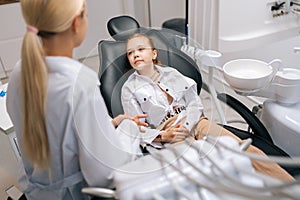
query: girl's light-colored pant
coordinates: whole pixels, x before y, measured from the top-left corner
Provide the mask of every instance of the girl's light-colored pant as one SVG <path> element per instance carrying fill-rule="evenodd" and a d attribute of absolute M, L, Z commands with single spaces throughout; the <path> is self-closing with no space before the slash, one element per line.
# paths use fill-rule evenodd
<path fill-rule="evenodd" d="M 215 136 L 230 136 L 234 138 L 240 142 L 238 143 L 242 143 L 243 141 L 238 137 L 229 131 L 213 122 L 212 122 L 205 117 L 201 117 L 199 121 L 195 126 L 191 132 L 197 140 L 202 139 L 203 139 L 204 136 L 209 134 Z M 256 171 L 284 181 L 290 181 L 295 179 L 276 163 L 269 163 L 252 159 L 251 161 L 253 166 Z M 262 151 L 258 148 L 252 145 L 250 145 L 246 151 L 246 152 L 253 153 L 267 157 L 267 155 Z M 176 119 L 176 115 L 172 118 L 171 118 L 159 128 L 162 130 L 167 130 L 172 124 Z"/>

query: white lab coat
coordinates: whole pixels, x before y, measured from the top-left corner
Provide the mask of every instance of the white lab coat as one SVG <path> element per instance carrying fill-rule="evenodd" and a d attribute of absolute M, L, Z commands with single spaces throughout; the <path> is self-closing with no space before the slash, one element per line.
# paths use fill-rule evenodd
<path fill-rule="evenodd" d="M 139 152 L 139 140 L 131 136 L 139 133 L 138 129 L 132 121 L 126 120 L 120 126 L 121 131 L 116 132 L 112 124 L 99 89 L 99 82 L 96 73 L 80 63 L 67 57 L 46 57 L 46 61 L 49 69 L 49 76 L 47 96 L 46 113 L 46 121 L 48 137 L 50 145 L 51 164 L 49 173 L 32 166 L 22 151 L 22 121 L 20 73 L 21 69 L 20 62 L 16 65 L 11 75 L 8 86 L 7 95 L 7 109 L 13 123 L 22 155 L 23 167 L 21 170 L 19 181 L 24 190 L 24 192 L 29 199 L 41 199 L 45 200 L 50 199 L 83 199 L 81 192 L 81 188 L 87 184 L 91 186 L 110 187 L 112 183 L 112 173 L 114 169 L 134 159 Z"/>
<path fill-rule="evenodd" d="M 147 114 L 147 122 L 152 126 L 156 128 L 160 125 L 163 119 L 168 112 L 174 114 L 173 106 L 185 106 L 186 110 L 181 112 L 179 118 L 186 117 L 185 124 L 189 132 L 198 121 L 203 111 L 203 106 L 200 98 L 197 93 L 197 86 L 194 80 L 184 76 L 175 69 L 170 67 L 163 67 L 156 65 L 155 66 L 160 73 L 157 84 L 153 82 L 150 78 L 140 75 L 136 71 L 131 75 L 122 87 L 122 94 L 121 96 L 124 112 L 130 115 L 143 114 L 141 113 Z M 160 88 L 161 88 L 173 98 L 173 102 L 170 106 L 167 99 L 163 93 Z"/>

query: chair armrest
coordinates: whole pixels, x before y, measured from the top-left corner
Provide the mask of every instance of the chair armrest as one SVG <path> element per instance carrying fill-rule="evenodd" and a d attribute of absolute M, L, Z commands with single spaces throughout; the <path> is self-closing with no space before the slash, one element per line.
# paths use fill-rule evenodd
<path fill-rule="evenodd" d="M 239 101 L 233 97 L 227 94 L 223 93 L 219 93 L 217 96 L 218 99 L 225 103 L 233 109 L 247 122 L 254 133 L 264 138 L 268 141 L 273 144 L 273 141 L 270 135 L 265 127 L 257 117 L 244 105 Z"/>

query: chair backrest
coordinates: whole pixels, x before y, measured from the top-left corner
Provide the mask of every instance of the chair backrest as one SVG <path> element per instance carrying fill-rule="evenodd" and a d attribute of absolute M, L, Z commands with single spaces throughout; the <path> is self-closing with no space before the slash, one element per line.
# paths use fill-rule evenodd
<path fill-rule="evenodd" d="M 110 35 L 116 40 L 122 41 L 126 41 L 128 37 L 134 33 L 136 33 L 137 30 L 140 30 L 140 26 L 137 20 L 136 21 L 133 17 L 125 15 L 121 15 L 123 16 L 117 16 L 110 19 L 107 23 L 107 28 Z"/>
<path fill-rule="evenodd" d="M 113 117 L 124 112 L 121 103 L 121 89 L 124 83 L 130 75 L 134 71 L 131 66 L 127 58 L 125 49 L 126 41 L 119 41 L 103 40 L 98 43 L 98 48 L 100 63 L 99 72 L 98 76 L 101 83 L 100 89 L 110 115 Z M 158 58 L 162 64 L 172 67 L 176 69 L 183 74 L 195 80 L 197 84 L 198 93 L 200 93 L 201 88 L 202 84 L 202 78 L 197 65 L 194 60 L 174 46 L 175 45 L 169 43 L 169 41 L 159 30 L 153 29 L 147 29 L 149 30 L 143 33 L 151 37 L 158 52 Z"/>

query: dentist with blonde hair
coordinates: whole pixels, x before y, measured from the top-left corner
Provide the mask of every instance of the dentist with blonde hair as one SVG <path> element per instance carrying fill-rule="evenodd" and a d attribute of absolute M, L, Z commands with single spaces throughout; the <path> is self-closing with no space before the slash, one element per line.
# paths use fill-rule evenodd
<path fill-rule="evenodd" d="M 112 173 L 115 168 L 132 160 L 138 154 L 139 144 L 132 135 L 121 134 L 129 130 L 133 134 L 138 132 L 138 128 L 128 115 L 120 115 L 113 119 L 109 117 L 106 107 L 100 92 L 97 74 L 81 63 L 73 59 L 73 49 L 81 44 L 85 36 L 88 26 L 86 0 L 21 0 L 20 3 L 27 30 L 24 36 L 22 47 L 21 59 L 16 65 L 10 77 L 7 94 L 7 110 L 12 120 L 20 148 L 22 160 L 22 166 L 19 181 L 24 193 L 28 199 L 58 200 L 79 199 L 85 198 L 81 192 L 82 187 L 89 186 L 112 187 Z"/>

